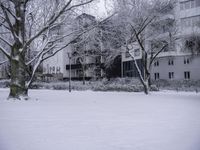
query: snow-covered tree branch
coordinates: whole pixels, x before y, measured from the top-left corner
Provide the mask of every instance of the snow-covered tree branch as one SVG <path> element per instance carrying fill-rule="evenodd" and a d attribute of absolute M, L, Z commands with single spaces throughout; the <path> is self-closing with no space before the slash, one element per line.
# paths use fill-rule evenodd
<path fill-rule="evenodd" d="M 169 35 L 163 38 L 159 37 L 159 29 L 162 25 L 162 18 L 160 18 L 161 14 L 166 11 L 170 11 L 170 8 L 174 5 L 173 1 L 152 1 L 149 3 L 143 0 L 135 1 L 126 1 L 128 2 L 118 0 L 119 16 L 119 20 L 121 20 L 121 24 L 126 24 L 126 26 L 123 30 L 125 34 L 124 36 L 126 40 L 125 47 L 127 54 L 128 52 L 133 60 L 141 82 L 144 87 L 145 94 L 149 94 L 150 82 L 150 72 L 151 66 L 154 61 L 160 53 L 167 49 L 175 40 L 175 35 L 176 31 L 171 24 L 174 24 L 174 20 L 168 20 L 167 26 Z M 135 59 L 134 45 L 140 48 L 141 56 L 141 62 L 142 66 L 139 67 L 136 57 Z M 156 44 L 156 46 L 152 47 L 153 44 Z"/>
<path fill-rule="evenodd" d="M 56 54 L 59 51 L 63 49 L 70 44 L 70 42 L 65 45 L 63 41 L 71 34 L 65 35 L 59 33 L 55 33 L 57 29 L 61 26 L 66 25 L 72 22 L 75 13 L 78 8 L 88 4 L 95 0 L 69 0 L 67 1 L 57 0 L 2 0 L 0 2 L 0 10 L 1 14 L 0 19 L 0 38 L 0 51 L 7 57 L 10 62 L 11 68 L 11 76 L 10 93 L 9 97 L 18 98 L 21 96 L 28 94 L 28 89 L 34 77 L 36 71 L 39 66 L 44 60 L 49 58 Z M 52 51 L 53 51 L 53 55 L 47 55 Z M 69 31 L 65 32 L 69 34 Z M 27 76 L 29 76 L 27 81 Z"/>

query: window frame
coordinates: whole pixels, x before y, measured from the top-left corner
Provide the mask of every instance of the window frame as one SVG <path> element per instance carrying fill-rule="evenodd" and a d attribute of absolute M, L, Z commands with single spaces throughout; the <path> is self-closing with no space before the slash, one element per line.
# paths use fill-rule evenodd
<path fill-rule="evenodd" d="M 190 71 L 184 71 L 184 79 L 187 80 L 191 79 L 191 75 Z"/>
<path fill-rule="evenodd" d="M 174 79 L 174 72 L 169 72 L 169 73 L 168 76 L 169 74 L 169 79 Z"/>
<path fill-rule="evenodd" d="M 174 64 L 174 59 L 169 59 L 168 61 L 168 65 L 171 66 L 175 65 Z"/>
<path fill-rule="evenodd" d="M 159 60 L 155 60 L 154 65 L 156 67 L 160 66 L 159 65 Z"/>
<path fill-rule="evenodd" d="M 159 80 L 160 79 L 160 75 L 159 72 L 155 72 L 154 75 L 154 80 Z"/>

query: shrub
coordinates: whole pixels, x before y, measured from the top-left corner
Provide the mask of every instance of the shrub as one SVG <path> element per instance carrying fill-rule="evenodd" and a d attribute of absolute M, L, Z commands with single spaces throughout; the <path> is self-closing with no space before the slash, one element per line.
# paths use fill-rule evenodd
<path fill-rule="evenodd" d="M 140 81 L 136 78 L 115 78 L 113 79 L 108 80 L 104 79 L 103 78 L 102 82 L 97 83 L 99 84 L 94 84 L 94 87 L 93 85 L 92 90 L 97 91 L 116 91 L 133 92 L 141 92 L 143 91 L 143 87 L 140 83 Z M 151 89 L 153 91 L 158 91 L 158 89 L 154 84 Z"/>
<path fill-rule="evenodd" d="M 8 88 L 10 85 L 10 80 L 0 80 L 0 88 Z"/>
<path fill-rule="evenodd" d="M 168 90 L 184 91 L 200 91 L 200 80 L 169 80 L 171 81 L 167 80 L 161 80 L 157 81 L 153 81 L 153 85 L 154 84 L 161 89 Z"/>
<path fill-rule="evenodd" d="M 93 80 L 87 81 L 85 85 L 83 85 L 81 81 L 72 81 L 72 87 L 71 85 L 72 90 L 81 91 L 87 90 L 100 91 L 112 91 L 141 92 L 143 91 L 143 87 L 140 82 L 137 78 L 114 78 L 109 80 L 105 78 L 100 80 L 95 81 Z M 175 80 L 171 81 L 164 80 L 160 80 L 158 81 L 153 81 L 150 90 L 153 91 L 158 91 L 159 89 L 164 90 L 188 91 L 194 91 L 199 92 L 200 90 L 200 80 L 195 81 L 193 80 L 178 80 L 180 81 Z M 70 83 L 62 81 L 64 82 L 58 81 L 60 82 L 49 82 L 51 83 L 43 82 L 35 82 L 31 85 L 30 89 L 45 89 L 64 90 L 68 90 L 69 88 L 69 84 Z M 10 80 L 0 80 L 0 88 L 8 88 L 10 84 Z"/>

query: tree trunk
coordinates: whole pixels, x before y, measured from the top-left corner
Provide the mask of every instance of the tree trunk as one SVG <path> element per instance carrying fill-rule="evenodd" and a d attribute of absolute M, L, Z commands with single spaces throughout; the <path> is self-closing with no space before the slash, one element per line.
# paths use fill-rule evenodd
<path fill-rule="evenodd" d="M 149 85 L 148 81 L 146 82 L 145 83 L 143 86 L 144 86 L 144 92 L 147 96 L 149 93 Z"/>
<path fill-rule="evenodd" d="M 85 66 L 84 64 L 83 71 L 83 85 L 85 85 Z"/>
<path fill-rule="evenodd" d="M 150 86 L 151 82 L 150 84 L 150 74 L 147 69 L 145 72 L 146 73 L 144 79 L 144 85 L 143 83 L 144 88 L 144 92 L 147 96 L 149 94 Z"/>
<path fill-rule="evenodd" d="M 144 50 L 143 52 L 143 56 L 142 60 L 143 58 L 144 72 L 144 92 L 147 96 L 149 93 L 150 81 L 149 83 L 150 79 L 150 74 L 148 68 L 148 57 L 146 52 Z"/>
<path fill-rule="evenodd" d="M 151 75 L 148 80 L 149 87 L 151 87 L 152 83 L 151 79 Z"/>
<path fill-rule="evenodd" d="M 17 45 L 15 45 L 12 51 L 11 63 L 11 76 L 10 91 L 9 98 L 13 98 L 20 99 L 21 96 L 23 96 L 23 97 L 28 95 L 28 88 L 27 90 L 25 83 L 26 85 L 25 79 L 26 81 L 25 71 L 25 67 L 23 63 L 24 63 L 25 55 L 23 54 L 19 54 L 19 49 Z"/>
<path fill-rule="evenodd" d="M 11 64 L 11 76 L 10 91 L 9 98 L 14 98 L 19 99 L 22 97 L 27 96 L 28 92 L 28 88 L 26 86 L 26 77 L 25 55 L 25 51 L 26 50 L 22 51 L 24 47 L 23 48 L 25 41 L 25 14 L 26 2 L 22 0 L 20 0 L 15 2 L 15 14 L 16 16 L 14 25 L 12 27 L 13 32 L 14 40 L 15 41 L 11 49 L 10 66 Z"/>
<path fill-rule="evenodd" d="M 10 91 L 9 98 L 13 98 L 20 99 L 21 96 L 27 96 L 28 94 L 28 89 L 26 88 L 25 81 L 25 73 L 24 69 L 25 70 L 22 66 L 20 62 L 21 61 L 11 60 L 11 74 Z"/>
<path fill-rule="evenodd" d="M 144 69 L 144 74 L 142 75 L 141 69 L 139 67 L 137 63 L 137 59 L 136 61 L 135 58 L 132 56 L 136 69 L 139 75 L 140 82 L 142 83 L 144 90 L 144 92 L 147 96 L 149 93 L 149 79 L 150 75 L 148 71 L 146 70 L 148 69 Z M 144 62 L 143 63 L 144 65 Z"/>

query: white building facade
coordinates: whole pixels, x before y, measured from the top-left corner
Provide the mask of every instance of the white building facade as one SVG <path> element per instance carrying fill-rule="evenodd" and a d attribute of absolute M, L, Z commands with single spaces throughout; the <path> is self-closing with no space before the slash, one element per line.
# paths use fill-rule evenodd
<path fill-rule="evenodd" d="M 87 79 L 93 78 L 97 76 L 99 76 L 99 70 L 97 66 L 98 65 L 100 65 L 100 62 L 98 62 L 98 57 L 92 57 L 87 54 L 87 51 L 82 50 L 83 53 L 79 54 L 77 54 L 74 50 L 76 47 L 72 44 L 62 50 L 52 57 L 51 57 L 43 62 L 43 73 L 44 77 L 48 80 L 58 80 L 69 79 L 70 76 L 73 79 L 78 79 L 80 80 L 84 78 Z M 89 26 L 92 22 L 96 22 L 95 17 L 92 16 L 87 14 L 82 14 L 75 19 L 75 23 L 73 27 L 69 31 L 72 32 L 73 28 L 79 28 L 80 24 L 85 24 L 86 22 Z M 75 37 L 72 37 L 68 39 L 65 39 L 66 43 L 73 39 L 70 39 Z M 84 64 L 80 62 L 80 58 L 82 58 L 84 62 Z M 80 48 L 84 49 L 84 45 L 83 47 L 80 47 Z"/>
<path fill-rule="evenodd" d="M 151 79 L 156 80 L 160 79 L 171 80 L 185 80 L 183 79 L 199 80 L 200 78 L 200 42 L 199 44 L 200 38 L 200 0 L 177 0 L 176 4 L 172 11 L 167 14 L 164 14 L 161 21 L 165 21 L 166 19 L 171 20 L 174 25 L 177 29 L 177 34 L 175 35 L 177 40 L 175 41 L 172 49 L 161 52 L 157 57 L 153 64 L 151 68 Z M 133 62 L 128 54 L 123 53 L 122 57 L 123 69 L 123 77 L 138 77 L 137 72 Z M 141 60 L 139 47 L 134 47 L 135 55 L 139 55 L 136 58 L 140 67 L 140 62 Z M 145 41 L 145 47 L 151 46 L 149 39 Z M 167 33 L 164 31 L 160 33 L 159 37 L 165 37 Z M 191 51 L 190 47 L 196 51 Z"/>
<path fill-rule="evenodd" d="M 8 62 L 4 62 L 6 61 L 6 58 L 4 54 L 0 52 L 0 64 L 1 62 L 0 67 L 0 79 L 4 79 L 8 78 L 8 73 L 9 69 L 8 66 L 9 68 Z"/>

